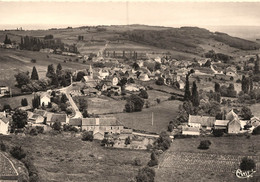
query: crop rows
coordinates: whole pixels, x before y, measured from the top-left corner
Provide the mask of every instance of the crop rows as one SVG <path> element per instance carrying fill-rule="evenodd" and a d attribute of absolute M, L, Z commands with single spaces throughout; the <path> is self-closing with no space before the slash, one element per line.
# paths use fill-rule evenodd
<path fill-rule="evenodd" d="M 8 159 L 3 156 L 4 155 L 0 153 L 0 177 L 3 176 L 9 176 L 16 175 L 16 173 L 13 167 Z"/>
<path fill-rule="evenodd" d="M 170 152 L 165 154 L 163 161 L 160 165 L 159 167 L 172 168 L 182 169 L 185 170 L 185 169 L 190 170 L 190 169 L 197 170 L 209 171 L 224 172 L 233 172 L 240 167 L 239 166 L 241 159 L 245 156 L 225 155 L 212 154 L 200 153 L 194 153 L 184 152 L 180 153 L 174 152 Z M 259 160 L 259 156 L 252 156 L 249 158 L 253 158 L 257 163 Z"/>

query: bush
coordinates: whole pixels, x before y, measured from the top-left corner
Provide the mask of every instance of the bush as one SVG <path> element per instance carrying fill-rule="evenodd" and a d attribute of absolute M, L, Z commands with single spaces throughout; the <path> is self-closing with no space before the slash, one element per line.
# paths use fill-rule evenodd
<path fill-rule="evenodd" d="M 159 85 L 164 85 L 164 79 L 161 77 L 159 77 L 157 81 L 156 79 L 156 84 Z"/>
<path fill-rule="evenodd" d="M 253 159 L 252 159 L 245 157 L 241 160 L 243 161 L 240 163 L 240 168 L 242 171 L 246 171 L 255 170 L 256 166 L 256 165 Z"/>
<path fill-rule="evenodd" d="M 215 137 L 219 137 L 223 136 L 224 133 L 223 130 L 219 129 L 213 129 L 213 134 Z"/>
<path fill-rule="evenodd" d="M 129 145 L 131 142 L 131 140 L 129 136 L 126 138 L 125 139 L 125 145 Z"/>
<path fill-rule="evenodd" d="M 2 151 L 6 151 L 6 145 L 2 142 L 4 141 L 1 141 L 0 146 L 0 150 Z"/>
<path fill-rule="evenodd" d="M 203 140 L 202 142 L 201 140 L 199 147 L 197 148 L 201 149 L 205 150 L 210 148 L 209 147 L 211 144 L 212 143 L 208 140 Z"/>
<path fill-rule="evenodd" d="M 260 133 L 260 126 L 256 126 L 258 127 L 254 128 L 252 134 L 255 135 L 259 135 Z"/>
<path fill-rule="evenodd" d="M 12 149 L 10 150 L 10 154 L 15 158 L 19 160 L 20 160 L 26 157 L 26 154 L 20 145 L 19 147 L 17 146 L 16 146 L 12 147 Z"/>
<path fill-rule="evenodd" d="M 148 94 L 145 90 L 141 90 L 139 96 L 144 99 L 148 99 Z"/>
<path fill-rule="evenodd" d="M 157 156 L 153 151 L 151 154 L 151 159 L 148 163 L 148 166 L 151 167 L 158 165 L 158 161 Z"/>
<path fill-rule="evenodd" d="M 34 136 L 38 135 L 38 133 L 36 129 L 37 128 L 32 128 L 29 133 L 30 135 Z"/>
<path fill-rule="evenodd" d="M 38 133 L 43 133 L 44 131 L 44 127 L 42 126 L 36 126 L 36 129 Z"/>
<path fill-rule="evenodd" d="M 24 106 L 28 106 L 28 102 L 26 98 L 23 98 L 21 101 L 21 105 Z"/>
<path fill-rule="evenodd" d="M 141 160 L 139 158 L 135 158 L 134 161 L 134 165 L 137 166 L 141 166 L 142 164 L 141 165 Z"/>
<path fill-rule="evenodd" d="M 156 100 L 158 104 L 161 102 L 161 101 L 158 97 Z"/>
<path fill-rule="evenodd" d="M 27 169 L 29 174 L 29 179 L 30 177 L 29 181 L 31 182 L 35 182 L 39 181 L 38 172 L 32 161 L 27 157 L 23 159 L 22 160 L 22 161 Z"/>
<path fill-rule="evenodd" d="M 31 63 L 36 63 L 36 59 L 31 59 Z"/>
<path fill-rule="evenodd" d="M 94 137 L 93 136 L 93 132 L 88 131 L 84 131 L 82 134 L 82 140 L 85 141 L 93 141 Z"/>
<path fill-rule="evenodd" d="M 59 122 L 54 122 L 54 124 L 52 126 L 53 129 L 57 131 L 60 131 L 61 129 L 61 123 Z"/>

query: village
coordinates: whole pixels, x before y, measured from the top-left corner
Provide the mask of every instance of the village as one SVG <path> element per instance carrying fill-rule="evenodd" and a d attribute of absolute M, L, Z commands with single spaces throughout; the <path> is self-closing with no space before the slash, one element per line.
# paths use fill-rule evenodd
<path fill-rule="evenodd" d="M 16 51 L 30 51 L 24 42 L 34 38 L 22 38 L 21 44 L 12 43 L 6 34 L 4 43 L 0 43 L 0 50 L 5 54 L 14 53 L 11 57 L 23 61 L 33 68 L 28 71 L 21 71 L 11 76 L 16 80 L 15 87 L 11 88 L 8 84 L 0 86 L 0 134 L 4 136 L 25 137 L 39 137 L 67 136 L 86 141 L 96 143 L 106 149 L 124 149 L 128 151 L 148 151 L 152 153 L 148 167 L 160 166 L 157 158 L 166 153 L 161 166 L 168 165 L 165 159 L 172 157 L 166 151 L 172 149 L 171 144 L 180 139 L 188 141 L 193 137 L 202 143 L 198 148 L 203 150 L 209 148 L 210 142 L 204 149 L 203 138 L 209 139 L 215 136 L 217 141 L 225 138 L 258 135 L 260 127 L 259 111 L 260 93 L 260 65 L 259 54 L 247 54 L 234 57 L 210 50 L 201 56 L 190 59 L 177 59 L 167 52 L 158 52 L 131 50 L 116 51 L 106 48 L 113 43 L 106 41 L 104 47 L 89 54 L 80 53 L 75 45 L 66 45 L 61 49 L 43 48 L 35 51 L 42 57 L 49 60 L 60 60 L 56 63 L 48 62 L 48 66 L 38 65 L 41 60 L 14 55 Z M 57 45 L 63 44 L 58 40 L 50 39 Z M 78 34 L 78 40 L 84 40 L 82 36 Z M 54 36 L 46 35 L 47 39 Z M 69 65 L 76 65 L 72 69 Z"/>

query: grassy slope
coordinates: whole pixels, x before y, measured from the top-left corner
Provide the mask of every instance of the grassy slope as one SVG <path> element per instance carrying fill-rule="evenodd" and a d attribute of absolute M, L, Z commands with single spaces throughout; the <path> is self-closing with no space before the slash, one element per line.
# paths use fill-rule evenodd
<path fill-rule="evenodd" d="M 11 140 L 4 142 L 10 145 L 20 145 L 27 151 L 33 160 L 33 162 L 39 172 L 40 177 L 43 182 L 51 181 L 55 182 L 62 181 L 101 181 L 99 182 L 107 181 L 112 182 L 127 181 L 134 178 L 137 173 L 139 167 L 132 165 L 135 158 L 140 158 L 144 166 L 148 162 L 150 155 L 148 152 L 144 151 L 113 150 L 101 147 L 98 142 L 83 142 L 80 138 L 60 135 L 53 136 L 47 135 L 41 135 L 39 136 L 30 137 L 12 136 Z"/>

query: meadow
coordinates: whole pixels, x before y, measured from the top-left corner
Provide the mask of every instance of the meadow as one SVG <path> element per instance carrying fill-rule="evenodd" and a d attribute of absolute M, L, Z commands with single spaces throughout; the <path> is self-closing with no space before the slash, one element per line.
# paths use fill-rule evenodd
<path fill-rule="evenodd" d="M 144 130 L 146 131 L 159 133 L 166 130 L 169 123 L 172 120 L 177 116 L 179 105 L 183 102 L 176 100 L 172 101 L 166 101 L 159 104 L 155 106 L 148 108 L 144 108 L 141 112 L 125 113 L 118 113 L 113 115 L 118 118 L 123 124 L 124 126 L 139 130 Z M 153 126 L 152 123 L 152 112 L 153 114 Z"/>
<path fill-rule="evenodd" d="M 142 165 L 146 165 L 150 157 L 150 153 L 145 151 L 124 150 L 114 149 L 108 149 L 100 146 L 100 142 L 96 141 L 90 142 L 82 141 L 80 137 L 76 137 L 67 133 L 57 135 L 43 134 L 36 136 L 13 136 L 10 138 L 3 138 L 0 136 L 1 140 L 10 147 L 15 145 L 22 146 L 32 160 L 38 171 L 40 178 L 40 182 L 75 181 L 73 182 L 81 181 L 92 182 L 90 181 L 102 182 L 104 181 L 111 182 L 135 180 L 134 179 L 140 166 L 135 166 L 134 163 L 135 158 L 140 158 Z"/>

